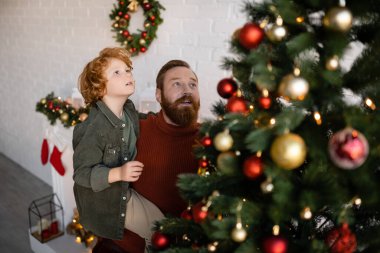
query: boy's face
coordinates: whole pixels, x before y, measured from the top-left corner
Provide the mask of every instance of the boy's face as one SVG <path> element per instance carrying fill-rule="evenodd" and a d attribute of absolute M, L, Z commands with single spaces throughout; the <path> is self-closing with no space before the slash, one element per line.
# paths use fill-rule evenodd
<path fill-rule="evenodd" d="M 127 66 L 124 62 L 116 58 L 111 58 L 107 67 L 104 71 L 105 78 L 107 79 L 105 95 L 106 96 L 118 98 L 128 97 L 134 93 L 135 89 L 135 84 L 131 68 Z"/>

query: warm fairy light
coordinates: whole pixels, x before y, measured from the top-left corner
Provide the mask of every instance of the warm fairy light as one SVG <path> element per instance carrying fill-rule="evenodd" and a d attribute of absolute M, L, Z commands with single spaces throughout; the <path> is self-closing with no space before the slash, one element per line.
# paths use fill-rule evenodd
<path fill-rule="evenodd" d="M 356 198 L 354 201 L 354 204 L 358 206 L 361 205 L 362 201 L 360 198 Z"/>
<path fill-rule="evenodd" d="M 252 112 L 254 111 L 254 105 L 249 105 L 249 111 Z"/>
<path fill-rule="evenodd" d="M 265 88 L 262 92 L 263 97 L 268 97 L 269 95 L 269 91 L 266 89 Z"/>
<path fill-rule="evenodd" d="M 317 124 L 320 125 L 322 124 L 322 121 L 320 113 L 317 111 L 315 112 L 314 113 L 314 118 Z"/>
<path fill-rule="evenodd" d="M 269 124 L 273 126 L 274 124 L 275 126 L 276 121 L 275 118 L 271 118 L 269 122 L 271 123 Z"/>
<path fill-rule="evenodd" d="M 312 218 L 312 213 L 310 207 L 306 207 L 302 210 L 301 215 L 301 217 L 304 219 L 308 220 Z"/>
<path fill-rule="evenodd" d="M 296 18 L 296 22 L 299 23 L 303 23 L 304 21 L 304 17 L 299 16 L 299 17 Z"/>
<path fill-rule="evenodd" d="M 279 225 L 275 225 L 275 227 L 274 225 L 272 229 L 273 231 L 273 235 L 277 236 L 278 234 L 279 236 L 280 230 L 280 226 Z"/>
<path fill-rule="evenodd" d="M 239 88 L 236 93 L 237 98 L 238 97 L 241 97 L 242 96 L 242 92 Z"/>
<path fill-rule="evenodd" d="M 273 68 L 271 63 L 268 63 L 267 66 L 268 71 L 271 72 Z"/>
<path fill-rule="evenodd" d="M 259 25 L 261 29 L 263 29 L 267 26 L 268 22 L 269 22 L 267 18 L 263 20 Z"/>
<path fill-rule="evenodd" d="M 257 151 L 256 154 L 257 157 L 261 157 L 262 155 L 262 151 Z"/>
<path fill-rule="evenodd" d="M 370 109 L 375 110 L 376 108 L 376 106 L 370 98 L 366 98 L 365 103 Z"/>
<path fill-rule="evenodd" d="M 279 26 L 282 26 L 283 24 L 283 20 L 279 15 L 276 20 L 276 24 Z"/>
<path fill-rule="evenodd" d="M 355 130 L 352 131 L 352 136 L 353 138 L 357 138 L 358 136 L 358 132 Z"/>
<path fill-rule="evenodd" d="M 81 241 L 82 241 L 80 236 L 76 236 L 76 240 L 75 238 L 76 243 L 81 243 Z"/>
<path fill-rule="evenodd" d="M 295 76 L 299 76 L 301 71 L 300 70 L 297 66 L 296 69 L 295 67 L 293 72 Z"/>
<path fill-rule="evenodd" d="M 242 153 L 238 150 L 236 150 L 235 153 L 236 156 L 240 156 L 241 154 Z"/>

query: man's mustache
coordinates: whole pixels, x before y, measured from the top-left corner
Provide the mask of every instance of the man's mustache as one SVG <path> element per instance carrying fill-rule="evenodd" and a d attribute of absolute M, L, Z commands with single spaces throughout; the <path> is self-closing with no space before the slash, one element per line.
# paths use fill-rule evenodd
<path fill-rule="evenodd" d="M 194 100 L 192 96 L 190 95 L 185 95 L 175 101 L 175 102 L 173 103 L 177 105 L 185 102 L 189 102 L 194 105 Z"/>

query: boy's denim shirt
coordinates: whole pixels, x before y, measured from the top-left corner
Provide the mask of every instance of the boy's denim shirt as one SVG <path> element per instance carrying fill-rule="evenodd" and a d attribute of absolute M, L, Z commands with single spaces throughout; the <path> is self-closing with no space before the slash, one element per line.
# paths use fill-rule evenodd
<path fill-rule="evenodd" d="M 73 157 L 74 169 L 74 193 L 80 221 L 84 228 L 91 231 L 96 235 L 107 238 L 120 240 L 123 236 L 126 211 L 126 204 L 129 199 L 128 193 L 129 183 L 123 182 L 108 183 L 108 175 L 111 168 L 118 167 L 130 160 L 130 155 L 128 149 L 128 140 L 124 139 L 123 131 L 127 124 L 133 124 L 136 136 L 138 137 L 139 133 L 139 115 L 130 99 L 124 105 L 124 112 L 127 113 L 132 122 L 125 122 L 119 119 L 102 101 L 98 101 L 95 105 L 91 107 L 88 118 L 83 122 L 75 126 L 73 134 L 73 145 L 74 153 Z"/>

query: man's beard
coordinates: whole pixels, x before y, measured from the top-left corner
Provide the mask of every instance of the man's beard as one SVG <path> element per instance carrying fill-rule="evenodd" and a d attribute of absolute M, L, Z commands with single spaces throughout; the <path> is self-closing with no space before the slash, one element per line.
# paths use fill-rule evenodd
<path fill-rule="evenodd" d="M 175 102 L 171 103 L 167 100 L 163 92 L 161 95 L 161 106 L 166 115 L 169 117 L 172 122 L 180 126 L 184 127 L 189 126 L 193 124 L 197 121 L 198 113 L 200 106 L 200 102 L 194 101 L 193 97 L 188 95 L 184 95 L 184 96 L 176 100 Z M 181 106 L 180 104 L 186 101 L 191 101 L 191 106 Z"/>

